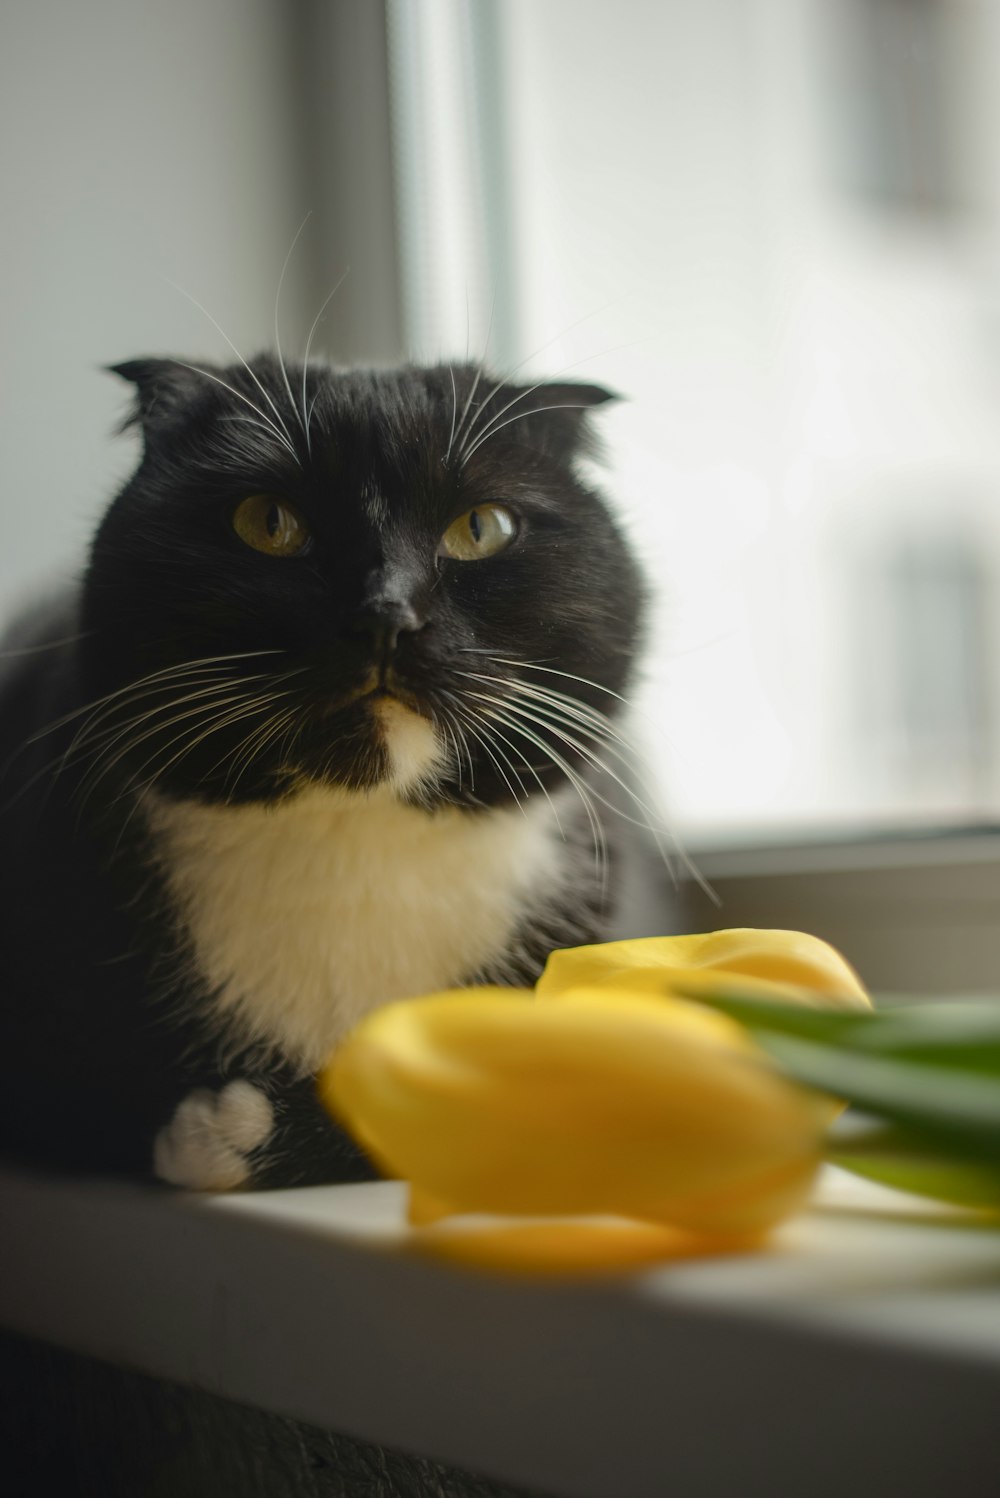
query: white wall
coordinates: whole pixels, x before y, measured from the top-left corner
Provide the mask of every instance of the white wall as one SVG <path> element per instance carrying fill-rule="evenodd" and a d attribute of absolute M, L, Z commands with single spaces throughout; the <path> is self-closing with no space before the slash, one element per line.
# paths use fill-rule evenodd
<path fill-rule="evenodd" d="M 296 164 L 293 62 L 278 0 L 171 0 L 170 5 L 113 0 L 7 0 L 0 37 L 0 405 L 4 438 L 0 474 L 0 610 L 33 593 L 38 577 L 57 567 L 77 567 L 93 520 L 133 457 L 130 440 L 112 442 L 111 431 L 124 406 L 125 388 L 99 371 L 100 364 L 154 351 L 227 358 L 226 344 L 210 324 L 167 280 L 175 281 L 204 303 L 246 353 L 270 342 L 276 283 L 292 235 L 310 203 Z M 291 273 L 284 303 L 289 346 L 302 336 L 300 278 Z"/>

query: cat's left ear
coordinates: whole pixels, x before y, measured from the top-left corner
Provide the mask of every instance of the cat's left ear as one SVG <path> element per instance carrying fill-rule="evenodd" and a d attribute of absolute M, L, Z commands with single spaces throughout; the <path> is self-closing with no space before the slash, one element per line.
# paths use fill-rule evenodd
<path fill-rule="evenodd" d="M 151 357 L 131 360 L 105 367 L 108 372 L 131 384 L 135 389 L 135 403 L 119 427 L 122 432 L 136 426 L 140 427 L 147 442 L 175 424 L 178 419 L 187 413 L 213 376 L 191 368 L 178 360 L 162 357 Z"/>
<path fill-rule="evenodd" d="M 518 394 L 507 387 L 501 405 L 511 402 L 509 410 L 498 418 L 495 430 L 499 432 L 504 422 L 524 418 L 532 441 L 563 459 L 592 455 L 597 449 L 597 438 L 588 420 L 589 413 L 593 408 L 621 399 L 616 393 L 600 385 L 571 382 L 554 382 L 543 384 Z"/>

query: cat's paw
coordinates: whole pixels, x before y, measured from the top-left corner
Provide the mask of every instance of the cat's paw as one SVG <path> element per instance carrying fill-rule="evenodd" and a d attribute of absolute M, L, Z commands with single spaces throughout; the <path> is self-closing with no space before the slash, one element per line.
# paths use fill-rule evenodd
<path fill-rule="evenodd" d="M 217 1092 L 202 1088 L 192 1092 L 179 1104 L 170 1122 L 156 1134 L 153 1149 L 153 1168 L 157 1177 L 170 1184 L 195 1190 L 232 1190 L 244 1184 L 250 1176 L 250 1155 L 269 1139 L 274 1125 L 274 1108 L 264 1092 L 246 1081 L 236 1080 Z"/>

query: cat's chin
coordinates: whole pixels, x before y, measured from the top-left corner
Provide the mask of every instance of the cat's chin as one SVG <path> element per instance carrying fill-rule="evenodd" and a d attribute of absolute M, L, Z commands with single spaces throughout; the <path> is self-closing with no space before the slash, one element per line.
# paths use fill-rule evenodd
<path fill-rule="evenodd" d="M 370 710 L 377 725 L 387 762 L 387 780 L 392 790 L 402 796 L 409 797 L 434 783 L 446 767 L 446 750 L 432 722 L 397 696 L 379 692 L 372 697 Z"/>

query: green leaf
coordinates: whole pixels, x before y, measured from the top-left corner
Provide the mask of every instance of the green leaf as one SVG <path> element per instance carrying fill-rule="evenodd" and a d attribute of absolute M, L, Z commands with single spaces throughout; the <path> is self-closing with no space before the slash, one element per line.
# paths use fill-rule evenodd
<path fill-rule="evenodd" d="M 880 1126 L 846 1138 L 833 1138 L 826 1156 L 831 1162 L 865 1178 L 887 1186 L 963 1206 L 1000 1211 L 1000 1169 L 973 1163 L 963 1157 L 931 1149 L 920 1138 L 897 1128 Z"/>
<path fill-rule="evenodd" d="M 1000 1001 L 990 1000 L 946 1000 L 897 1008 L 877 1015 L 877 1022 L 865 1028 L 858 1040 L 866 1050 L 897 1055 L 935 1065 L 941 1064 L 1000 1077 Z"/>
<path fill-rule="evenodd" d="M 892 1056 L 873 1055 L 764 1030 L 754 1030 L 756 1040 L 790 1077 L 804 1084 L 850 1102 L 871 1115 L 890 1120 L 920 1134 L 927 1142 L 940 1142 L 949 1152 L 964 1151 L 976 1158 L 1000 1162 L 1000 1087 L 993 1078 L 939 1065 L 927 1065 Z"/>
<path fill-rule="evenodd" d="M 670 991 L 725 1013 L 753 1031 L 765 1029 L 816 1040 L 847 1043 L 863 1030 L 875 1016 L 871 1011 L 815 1006 L 790 1000 L 761 1000 L 757 994 L 740 990 L 737 984 L 709 991 L 699 987 L 685 988 L 684 984 L 671 982 Z"/>
<path fill-rule="evenodd" d="M 1000 1078 L 1000 1003 L 997 999 L 932 1001 L 879 1011 L 846 1011 L 832 1007 L 824 1008 L 787 1001 L 765 1001 L 729 987 L 710 993 L 692 988 L 687 995 L 729 1015 L 757 1035 L 766 1032 L 790 1035 L 859 1052 L 909 1059 L 931 1067 L 941 1066 Z"/>
<path fill-rule="evenodd" d="M 910 1003 L 868 1012 L 783 1001 L 765 1001 L 732 985 L 715 991 L 691 990 L 689 996 L 738 1020 L 792 1080 L 847 1101 L 884 1123 L 860 1136 L 830 1138 L 827 1157 L 862 1176 L 904 1190 L 970 1206 L 1000 1209 L 1000 1000 L 993 998 Z"/>

